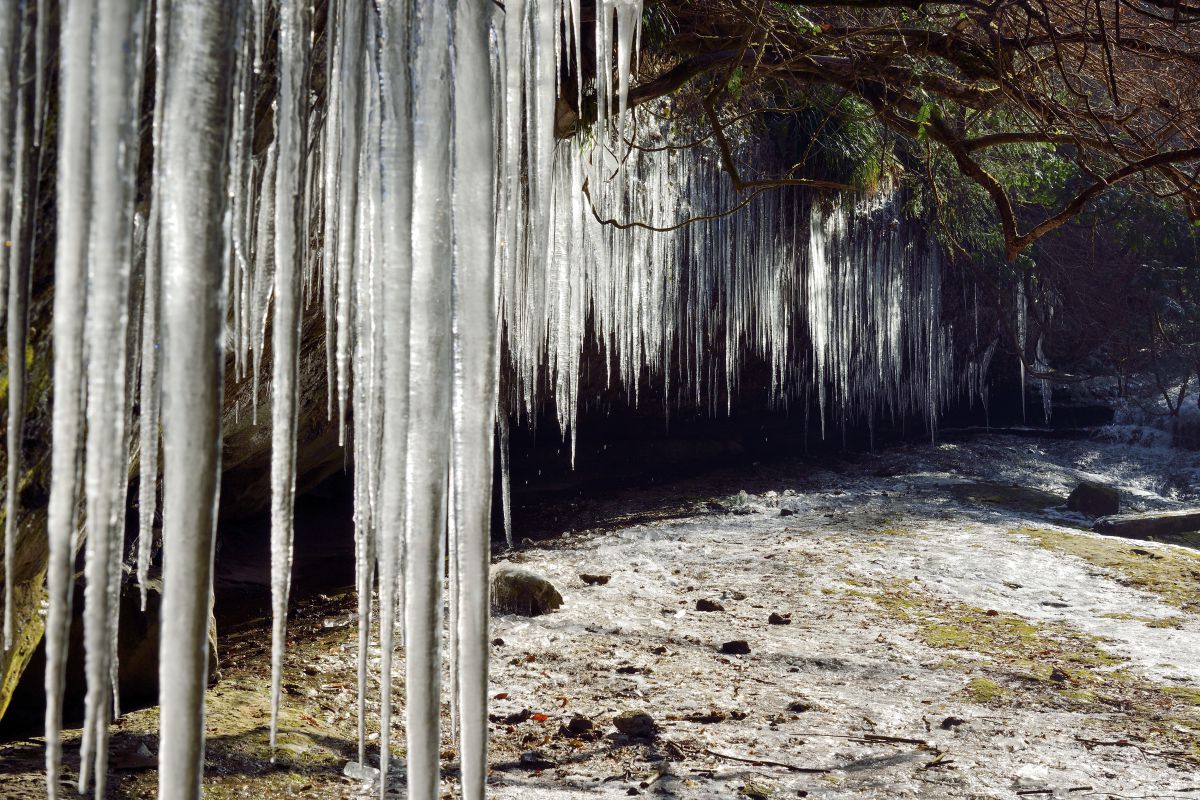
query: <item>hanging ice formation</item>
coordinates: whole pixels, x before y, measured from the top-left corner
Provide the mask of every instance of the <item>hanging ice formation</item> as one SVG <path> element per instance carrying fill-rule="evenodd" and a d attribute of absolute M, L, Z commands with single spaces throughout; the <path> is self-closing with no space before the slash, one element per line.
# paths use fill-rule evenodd
<path fill-rule="evenodd" d="M 354 463 L 354 530 L 359 600 L 359 761 L 370 760 L 365 737 L 372 598 L 377 597 L 382 656 L 378 685 L 391 687 L 396 645 L 406 643 L 408 797 L 439 797 L 444 566 L 449 556 L 450 695 L 460 748 L 463 797 L 482 798 L 486 773 L 487 587 L 493 435 L 507 444 L 508 411 L 533 412 L 542 389 L 554 395 L 563 433 L 574 433 L 585 341 L 595 337 L 615 378 L 636 398 L 644 373 L 662 381 L 669 404 L 728 409 L 746 358 L 766 359 L 776 403 L 815 394 L 823 422 L 922 414 L 931 425 L 956 384 L 950 330 L 940 322 L 940 263 L 890 200 L 815 200 L 798 190 L 739 198 L 706 149 L 628 148 L 627 138 L 660 143 L 667 131 L 628 101 L 642 18 L 639 0 L 599 0 L 594 32 L 598 71 L 573 89 L 595 98 L 598 122 L 573 141 L 556 141 L 555 112 L 562 74 L 581 71 L 584 27 L 579 0 L 376 0 L 158 0 L 62 0 L 55 44 L 46 0 L 9 0 L 0 11 L 0 216 L 13 246 L 4 249 L 8 368 L 5 648 L 13 641 L 12 566 L 17 530 L 24 363 L 40 154 L 56 153 L 53 342 L 53 446 L 48 528 L 46 718 L 48 793 L 60 792 L 62 694 L 76 550 L 86 542 L 85 640 L 88 687 L 80 788 L 102 796 L 123 566 L 125 489 L 135 459 L 141 476 L 136 575 L 143 585 L 150 573 L 161 464 L 163 583 L 160 797 L 199 798 L 203 759 L 203 700 L 223 415 L 257 414 L 261 391 L 272 429 L 272 742 L 279 709 L 290 571 L 301 331 L 306 315 L 323 314 L 329 414 Z M 386 787 L 393 724 L 391 691 L 380 697 L 380 785 Z M 250 408 L 224 408 L 226 383 L 252 384 Z M 986 360 L 968 370 L 973 391 L 983 391 Z M 498 397 L 502 352 L 508 353 L 506 397 Z M 49 58 L 58 59 L 56 91 L 46 90 Z M 141 110 L 153 107 L 150 135 L 142 138 Z"/>

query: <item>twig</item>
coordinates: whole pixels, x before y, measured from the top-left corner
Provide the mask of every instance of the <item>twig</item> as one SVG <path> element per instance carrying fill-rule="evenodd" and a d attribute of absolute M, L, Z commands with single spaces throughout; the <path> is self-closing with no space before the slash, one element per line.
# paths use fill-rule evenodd
<path fill-rule="evenodd" d="M 775 766 L 785 768 L 796 772 L 812 774 L 826 774 L 832 771 L 826 768 L 817 768 L 803 767 L 789 763 L 751 756 L 742 756 L 706 748 L 705 752 L 716 757 L 729 760 L 753 764 Z"/>

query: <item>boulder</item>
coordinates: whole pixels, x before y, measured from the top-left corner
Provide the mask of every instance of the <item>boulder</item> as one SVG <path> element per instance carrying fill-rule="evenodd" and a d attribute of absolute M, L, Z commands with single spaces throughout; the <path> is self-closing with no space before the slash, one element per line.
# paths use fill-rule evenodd
<path fill-rule="evenodd" d="M 1154 512 L 1106 516 L 1096 521 L 1092 529 L 1098 533 L 1135 539 L 1151 539 L 1163 537 L 1173 537 L 1194 532 L 1200 532 L 1200 508 L 1167 512 Z"/>
<path fill-rule="evenodd" d="M 546 578 L 530 570 L 506 563 L 494 565 L 491 572 L 491 603 L 493 610 L 499 613 L 511 613 L 531 617 L 548 613 L 561 607 L 563 600 L 561 595 L 554 585 Z"/>
<path fill-rule="evenodd" d="M 1093 517 L 1099 517 L 1117 514 L 1120 509 L 1119 491 L 1115 488 L 1095 481 L 1081 481 L 1068 498 L 1067 506 L 1069 510 Z"/>

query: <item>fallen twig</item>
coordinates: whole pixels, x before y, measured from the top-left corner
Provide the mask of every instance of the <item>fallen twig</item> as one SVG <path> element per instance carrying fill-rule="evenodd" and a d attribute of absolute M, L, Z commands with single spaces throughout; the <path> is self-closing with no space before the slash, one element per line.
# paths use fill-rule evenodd
<path fill-rule="evenodd" d="M 762 765 L 775 766 L 788 769 L 792 771 L 811 774 L 825 774 L 832 771 L 826 768 L 820 768 L 802 767 L 794 764 L 758 757 L 733 754 L 706 748 L 705 752 L 716 757 L 734 761 Z"/>

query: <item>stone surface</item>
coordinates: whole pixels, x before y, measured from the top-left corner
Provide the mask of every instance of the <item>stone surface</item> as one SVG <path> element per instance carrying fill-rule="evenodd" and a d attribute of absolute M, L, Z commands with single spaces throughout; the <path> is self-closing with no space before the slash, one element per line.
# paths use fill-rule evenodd
<path fill-rule="evenodd" d="M 1157 537 L 1170 537 L 1200 531 L 1200 509 L 1188 509 L 1172 512 L 1155 512 L 1106 516 L 1096 521 L 1092 529 L 1098 533 L 1138 539 L 1147 539 Z"/>
<path fill-rule="evenodd" d="M 148 592 L 146 610 L 141 611 L 139 591 L 134 581 L 127 580 L 122 587 L 118 641 L 119 687 L 122 708 L 127 710 L 156 704 L 158 695 L 161 588 L 160 583 L 152 582 Z M 44 644 L 39 643 L 32 654 L 29 664 L 15 687 L 9 712 L 0 723 L 0 732 L 10 733 L 40 732 L 44 721 L 44 695 L 43 680 L 45 664 Z M 83 584 L 75 587 L 74 619 L 71 630 L 64 696 L 64 720 L 68 725 L 82 721 L 85 690 L 82 612 Z M 210 611 L 209 626 L 209 657 L 208 670 L 211 685 L 219 678 L 216 622 Z"/>
<path fill-rule="evenodd" d="M 1099 517 L 1117 514 L 1120 509 L 1120 502 L 1119 493 L 1116 488 L 1095 481 L 1082 481 L 1072 492 L 1067 501 L 1068 510 L 1094 517 Z"/>
<path fill-rule="evenodd" d="M 506 563 L 493 566 L 491 576 L 491 604 L 494 611 L 501 613 L 509 613 L 532 617 L 542 615 L 558 609 L 563 603 L 562 596 L 550 581 L 537 573 Z"/>

